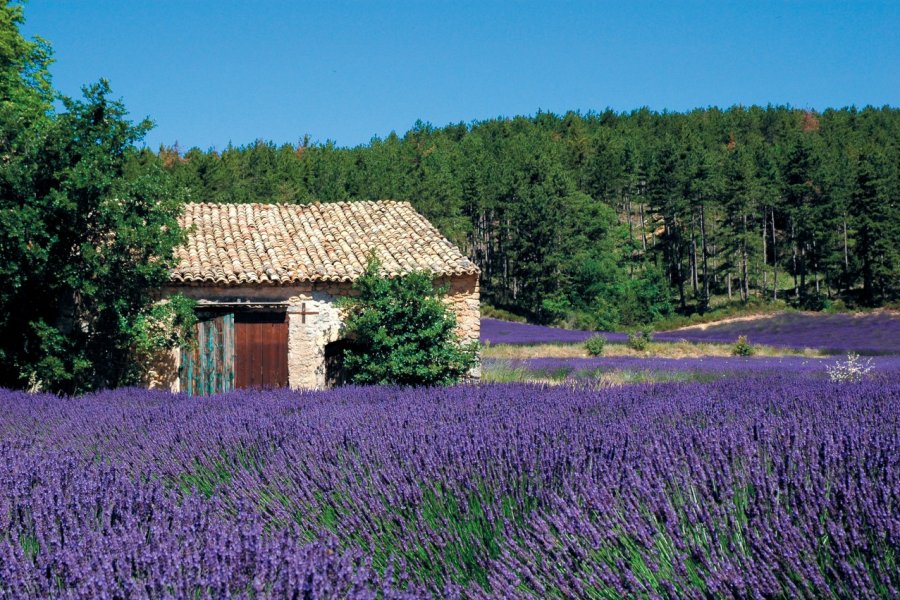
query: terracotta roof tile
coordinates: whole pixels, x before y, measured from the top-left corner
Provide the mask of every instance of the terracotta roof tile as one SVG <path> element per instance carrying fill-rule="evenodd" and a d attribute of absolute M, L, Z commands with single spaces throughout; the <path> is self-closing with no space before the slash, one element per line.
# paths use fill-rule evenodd
<path fill-rule="evenodd" d="M 298 205 L 193 203 L 186 205 L 180 224 L 189 230 L 187 243 L 176 250 L 177 266 L 170 275 L 173 283 L 225 285 L 262 284 L 274 285 L 316 281 L 352 281 L 363 271 L 369 252 L 374 248 L 386 274 L 393 276 L 416 270 L 429 270 L 438 275 L 478 274 L 478 268 L 407 202 L 383 201 L 357 201 Z"/>

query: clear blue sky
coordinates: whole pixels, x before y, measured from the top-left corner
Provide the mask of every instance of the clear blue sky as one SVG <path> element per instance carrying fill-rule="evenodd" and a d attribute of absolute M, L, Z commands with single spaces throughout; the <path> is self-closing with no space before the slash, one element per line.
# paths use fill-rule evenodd
<path fill-rule="evenodd" d="M 900 105 L 900 2 L 561 2 L 302 2 L 198 0 L 91 1 L 33 0 L 26 5 L 26 35 L 40 35 L 52 42 L 57 60 L 52 70 L 56 87 L 71 96 L 84 84 L 105 76 L 136 118 L 148 115 L 158 124 L 146 141 L 152 147 L 177 141 L 181 147 L 222 148 L 230 141 L 239 146 L 260 139 L 294 143 L 308 133 L 314 141 L 334 140 L 340 145 L 356 145 L 394 130 L 402 134 L 419 118 L 435 125 L 547 111 L 653 108 L 679 111 L 711 105 L 784 104 L 817 109 L 855 105 Z"/>

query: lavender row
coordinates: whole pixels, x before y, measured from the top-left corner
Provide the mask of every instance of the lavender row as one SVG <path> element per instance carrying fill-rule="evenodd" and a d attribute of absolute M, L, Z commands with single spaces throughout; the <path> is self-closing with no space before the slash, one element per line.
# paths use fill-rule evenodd
<path fill-rule="evenodd" d="M 889 312 L 856 315 L 850 314 L 827 314 L 785 313 L 753 320 L 729 322 L 710 326 L 704 329 L 692 328 L 683 330 L 657 333 L 653 338 L 662 341 L 678 341 L 683 339 L 693 342 L 713 342 L 732 343 L 741 335 L 746 335 L 752 343 L 789 348 L 816 348 L 828 352 L 840 353 L 850 351 L 867 354 L 900 354 L 900 316 Z"/>
<path fill-rule="evenodd" d="M 522 345 L 529 344 L 556 344 L 581 343 L 600 332 L 564 329 L 524 323 L 519 323 L 489 318 L 482 318 L 480 339 L 481 343 Z M 602 332 L 609 341 L 618 343 L 627 341 L 627 334 L 619 333 Z"/>
<path fill-rule="evenodd" d="M 824 596 L 897 597 L 900 586 L 893 556 L 900 544 L 900 385 L 892 381 L 843 385 L 773 376 L 711 383 L 631 386 L 602 390 L 568 386 L 488 385 L 421 390 L 354 388 L 312 393 L 242 391 L 202 400 L 134 389 L 77 398 L 0 394 L 0 528 L 0 596 L 143 597 L 151 596 L 362 597 L 433 596 L 504 597 L 773 597 Z"/>
<path fill-rule="evenodd" d="M 812 358 L 795 356 L 773 357 L 711 357 L 674 359 L 670 358 L 621 356 L 617 357 L 570 358 L 543 358 L 510 360 L 484 359 L 484 369 L 508 368 L 525 370 L 537 378 L 574 379 L 593 378 L 609 372 L 654 373 L 699 373 L 725 377 L 757 377 L 765 375 L 784 375 L 825 380 L 829 379 L 828 370 L 844 360 L 838 357 Z M 878 381 L 892 380 L 900 382 L 900 356 L 875 356 L 863 360 L 872 367 L 868 378 Z"/>
<path fill-rule="evenodd" d="M 86 459 L 83 452 L 57 451 L 25 453 L 16 441 L 6 441 L 0 451 L 0 458 L 7 467 L 0 482 L 3 494 L 0 504 L 0 598 L 161 598 L 286 597 L 323 598 L 417 598 L 427 593 L 409 584 L 402 571 L 394 571 L 394 565 L 377 573 L 370 558 L 357 548 L 340 548 L 332 536 L 310 543 L 291 522 L 272 530 L 270 520 L 238 497 L 228 509 L 195 493 L 180 493 L 150 470 L 137 478 L 126 465 Z"/>

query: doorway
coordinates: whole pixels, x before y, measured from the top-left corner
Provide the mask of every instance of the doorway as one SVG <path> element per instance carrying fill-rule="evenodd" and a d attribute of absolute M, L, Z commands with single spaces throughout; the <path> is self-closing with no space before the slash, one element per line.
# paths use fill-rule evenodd
<path fill-rule="evenodd" d="M 224 392 L 237 388 L 272 387 L 285 387 L 289 385 L 288 364 L 288 323 L 285 311 L 267 311 L 245 310 L 224 312 L 206 311 L 198 312 L 198 322 L 195 328 L 195 342 L 191 347 L 182 349 L 180 374 L 181 390 L 191 395 L 205 395 Z"/>
<path fill-rule="evenodd" d="M 334 387 L 351 383 L 348 373 L 344 367 L 344 353 L 346 349 L 359 349 L 360 345 L 349 339 L 340 339 L 326 345 L 324 350 L 325 370 L 325 382 L 327 387 Z"/>

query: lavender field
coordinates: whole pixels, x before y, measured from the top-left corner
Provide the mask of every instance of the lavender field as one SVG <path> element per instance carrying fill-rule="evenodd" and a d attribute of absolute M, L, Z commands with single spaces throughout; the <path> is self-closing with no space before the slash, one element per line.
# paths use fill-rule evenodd
<path fill-rule="evenodd" d="M 838 385 L 821 380 L 769 376 L 701 384 L 636 385 L 597 390 L 576 386 L 486 385 L 433 389 L 345 388 L 324 392 L 238 392 L 199 399 L 141 390 L 122 390 L 75 398 L 0 392 L 0 597 L 498 597 L 690 598 L 695 597 L 897 597 L 900 593 L 897 551 L 900 545 L 900 384 L 895 380 Z"/>
<path fill-rule="evenodd" d="M 784 313 L 754 320 L 713 324 L 704 329 L 692 328 L 655 334 L 654 339 L 662 341 L 677 341 L 683 339 L 693 342 L 713 342 L 732 343 L 741 335 L 745 335 L 754 343 L 786 348 L 816 348 L 827 352 L 842 353 L 850 351 L 866 354 L 900 354 L 900 316 L 886 312 L 859 315 L 838 314 Z"/>
<path fill-rule="evenodd" d="M 489 343 L 494 345 L 501 344 L 547 344 L 582 343 L 598 332 L 579 330 L 570 330 L 525 323 L 519 323 L 490 318 L 481 318 L 481 325 L 480 340 L 482 344 Z M 624 342 L 628 339 L 625 333 L 617 333 L 603 332 L 610 342 Z"/>
<path fill-rule="evenodd" d="M 740 321 L 655 333 L 653 337 L 656 341 L 677 342 L 681 341 L 694 342 L 732 343 L 741 335 L 747 335 L 751 343 L 788 348 L 814 348 L 833 353 L 856 352 L 864 354 L 900 354 L 900 316 L 887 312 L 858 315 L 835 314 L 784 313 L 752 320 Z M 501 344 L 581 343 L 598 332 L 570 330 L 484 318 L 482 322 L 481 342 Z M 626 334 L 603 332 L 609 341 L 615 343 L 627 341 Z"/>

